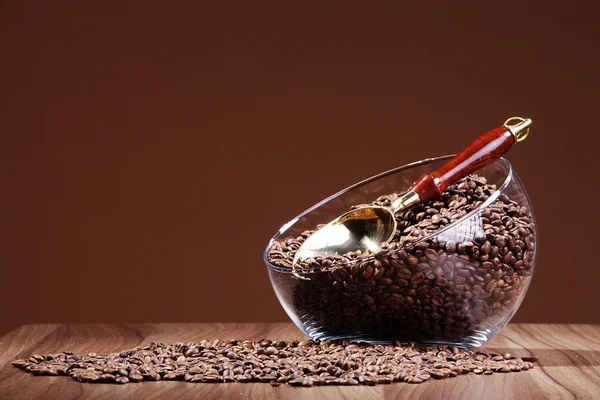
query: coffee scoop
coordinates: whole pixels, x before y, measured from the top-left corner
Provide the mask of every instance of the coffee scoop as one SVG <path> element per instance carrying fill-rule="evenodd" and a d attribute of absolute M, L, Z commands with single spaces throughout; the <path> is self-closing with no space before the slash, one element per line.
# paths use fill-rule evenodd
<path fill-rule="evenodd" d="M 477 138 L 443 166 L 432 173 L 422 175 L 405 193 L 401 194 L 389 206 L 367 205 L 356 208 L 340 216 L 317 230 L 305 240 L 295 255 L 292 267 L 296 270 L 296 263 L 311 257 L 344 254 L 351 251 L 369 251 L 373 253 L 379 250 L 383 243 L 388 243 L 393 239 L 397 226 L 395 214 L 421 203 L 438 198 L 449 185 L 498 159 L 516 143 L 523 141 L 528 136 L 531 123 L 531 119 L 516 117 L 511 117 L 501 127 L 490 130 Z M 295 273 L 296 277 L 302 277 Z"/>

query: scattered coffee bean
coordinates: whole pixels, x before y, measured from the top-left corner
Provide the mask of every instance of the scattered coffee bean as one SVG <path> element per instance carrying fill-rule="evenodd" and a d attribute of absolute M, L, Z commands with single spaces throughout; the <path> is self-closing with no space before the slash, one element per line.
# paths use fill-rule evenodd
<path fill-rule="evenodd" d="M 167 380 L 182 380 L 193 383 L 252 382 L 267 382 L 275 387 L 286 383 L 292 386 L 310 387 L 314 385 L 372 385 L 396 382 L 421 383 L 433 378 L 442 379 L 468 373 L 489 375 L 494 372 L 513 372 L 526 371 L 533 368 L 533 356 L 525 359 L 499 356 L 438 345 L 437 347 L 418 347 L 413 344 L 403 346 L 398 340 L 389 345 L 371 345 L 343 340 L 318 342 L 307 340 L 300 342 L 272 341 L 211 341 L 205 340 L 198 343 L 176 343 L 168 344 L 152 342 L 149 346 L 139 347 L 121 352 L 99 355 L 77 356 L 77 362 L 73 354 L 59 353 L 46 358 L 30 357 L 39 361 L 35 363 L 24 360 L 15 360 L 12 365 L 35 375 L 67 375 L 80 382 L 126 384 L 131 382 Z M 197 352 L 182 362 L 181 357 L 191 348 L 198 348 Z M 287 353 L 287 358 L 275 357 L 274 350 Z M 234 358 L 222 356 L 231 353 L 236 354 Z M 258 354 L 266 347 L 269 357 L 266 353 Z"/>

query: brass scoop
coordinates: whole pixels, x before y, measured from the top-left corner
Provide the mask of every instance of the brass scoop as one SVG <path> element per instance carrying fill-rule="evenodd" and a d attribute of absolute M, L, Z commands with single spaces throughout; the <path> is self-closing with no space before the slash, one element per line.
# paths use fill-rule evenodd
<path fill-rule="evenodd" d="M 400 195 L 390 206 L 362 206 L 344 214 L 323 226 L 306 239 L 296 253 L 293 262 L 294 275 L 299 278 L 306 279 L 297 274 L 296 264 L 299 261 L 318 256 L 325 256 L 345 253 L 358 250 L 363 251 L 377 252 L 383 244 L 391 241 L 398 226 L 394 216 L 397 212 L 439 197 L 448 186 L 501 157 L 505 153 L 517 142 L 523 141 L 529 134 L 531 120 L 513 116 L 507 120 L 502 127 L 494 129 L 480 136 L 439 169 L 430 174 L 424 174 L 405 193 Z"/>

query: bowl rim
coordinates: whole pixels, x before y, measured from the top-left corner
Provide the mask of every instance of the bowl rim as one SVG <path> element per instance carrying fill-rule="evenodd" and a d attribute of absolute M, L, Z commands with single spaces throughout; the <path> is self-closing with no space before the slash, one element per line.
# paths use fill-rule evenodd
<path fill-rule="evenodd" d="M 268 268 L 281 273 L 293 274 L 294 271 L 288 267 L 274 266 L 268 259 L 268 252 L 274 241 L 284 233 L 299 220 L 311 212 L 332 200 L 348 192 L 366 184 L 389 175 L 411 168 L 449 159 L 457 154 L 449 154 L 442 156 L 427 158 L 400 166 L 380 173 L 367 178 L 345 188 L 331 195 L 310 207 L 283 225 L 269 241 L 263 253 L 263 258 Z M 440 229 L 421 238 L 415 242 L 410 243 L 414 245 L 438 235 L 470 218 L 484 208 L 496 201 L 496 200 L 514 179 L 514 174 L 512 166 L 506 158 L 501 157 L 487 165 L 502 162 L 507 168 L 506 177 L 498 189 L 490 196 L 485 201 L 462 217 Z M 338 268 L 346 268 L 360 262 L 370 261 L 376 258 L 374 254 L 370 256 L 352 261 L 343 265 L 333 265 L 328 268 L 322 268 L 317 271 L 321 272 L 328 271 Z M 307 270 L 302 272 L 311 273 L 315 273 L 315 270 Z"/>

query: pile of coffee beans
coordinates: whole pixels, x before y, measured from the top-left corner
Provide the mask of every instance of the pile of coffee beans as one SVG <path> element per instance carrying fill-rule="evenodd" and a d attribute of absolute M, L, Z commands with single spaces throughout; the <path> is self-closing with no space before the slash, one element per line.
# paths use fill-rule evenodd
<path fill-rule="evenodd" d="M 35 354 L 28 359 L 15 361 L 12 365 L 35 375 L 67 375 L 80 382 L 108 383 L 123 384 L 132 382 L 168 380 L 209 383 L 226 382 L 268 382 L 274 386 L 285 384 L 308 387 L 315 385 L 372 385 L 396 382 L 420 383 L 432 379 L 442 379 L 470 373 L 490 375 L 495 372 L 510 372 L 527 371 L 533 367 L 534 358 L 516 358 L 508 354 L 493 354 L 460 350 L 454 347 L 437 346 L 419 349 L 413 345 L 403 346 L 398 342 L 388 345 L 372 345 L 351 343 L 347 341 L 273 341 L 264 339 L 258 341 L 218 340 L 203 342 L 162 344 L 154 342 L 145 347 L 138 347 L 116 353 L 79 355 L 66 351 L 56 354 L 41 355 Z"/>
<path fill-rule="evenodd" d="M 472 175 L 448 187 L 440 198 L 395 214 L 398 228 L 392 241 L 373 254 L 357 252 L 310 258 L 296 265 L 297 272 L 310 280 L 296 280 L 291 291 L 289 305 L 314 338 L 352 338 L 360 340 L 390 340 L 415 341 L 421 343 L 450 343 L 476 345 L 485 331 L 504 324 L 512 315 L 529 283 L 532 272 L 536 241 L 533 217 L 528 209 L 487 183 L 484 177 Z M 268 253 L 268 260 L 277 267 L 291 268 L 295 253 L 312 231 L 305 231 L 300 236 L 274 241 Z M 379 197 L 371 204 L 389 206 L 397 194 Z M 272 273 L 273 280 L 292 279 L 290 274 Z M 472 337 L 472 342 L 465 342 L 465 337 Z"/>

